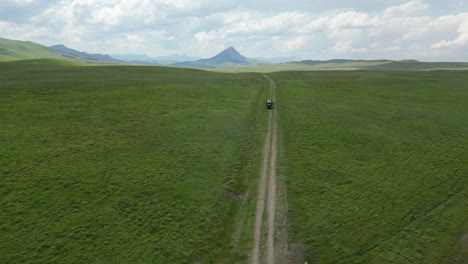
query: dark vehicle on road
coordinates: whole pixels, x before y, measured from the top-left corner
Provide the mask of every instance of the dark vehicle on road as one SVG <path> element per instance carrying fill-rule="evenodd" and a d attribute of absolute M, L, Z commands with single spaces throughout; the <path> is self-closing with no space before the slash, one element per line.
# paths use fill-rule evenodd
<path fill-rule="evenodd" d="M 267 100 L 266 103 L 266 109 L 272 109 L 273 108 L 273 104 L 272 100 Z"/>

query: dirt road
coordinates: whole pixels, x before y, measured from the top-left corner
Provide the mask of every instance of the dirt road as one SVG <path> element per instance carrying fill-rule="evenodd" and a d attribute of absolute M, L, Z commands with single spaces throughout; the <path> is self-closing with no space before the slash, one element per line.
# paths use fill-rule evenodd
<path fill-rule="evenodd" d="M 256 207 L 256 211 L 254 231 L 254 245 L 251 257 L 252 264 L 257 264 L 264 263 L 271 264 L 275 263 L 275 219 L 276 203 L 277 199 L 276 194 L 276 167 L 277 145 L 277 133 L 276 106 L 274 105 L 273 109 L 269 110 L 268 125 L 263 154 L 263 163 L 259 183 L 258 195 Z M 266 75 L 264 76 L 270 83 L 270 98 L 276 105 L 275 96 L 276 85 L 273 80 Z M 263 242 L 262 235 L 262 231 L 266 231 L 266 240 L 264 249 L 262 246 Z M 265 200 L 266 202 L 266 223 L 264 223 Z M 266 224 L 266 228 L 262 227 Z M 263 248 L 264 252 L 260 252 Z"/>

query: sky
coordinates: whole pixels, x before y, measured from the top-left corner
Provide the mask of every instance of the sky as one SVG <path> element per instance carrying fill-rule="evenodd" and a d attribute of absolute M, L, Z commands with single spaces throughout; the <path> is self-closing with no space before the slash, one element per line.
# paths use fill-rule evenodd
<path fill-rule="evenodd" d="M 63 44 L 74 49 L 91 53 L 116 54 L 145 54 L 153 57 L 176 54 L 182 54 L 206 58 L 213 56 L 231 45 L 246 57 L 267 57 L 296 56 L 304 59 L 323 60 L 340 58 L 345 59 L 390 59 L 394 60 L 413 59 L 424 61 L 468 61 L 468 0 L 240 0 L 236 1 L 220 0 L 0 0 L 0 37 L 11 39 L 32 41 L 45 45 Z"/>

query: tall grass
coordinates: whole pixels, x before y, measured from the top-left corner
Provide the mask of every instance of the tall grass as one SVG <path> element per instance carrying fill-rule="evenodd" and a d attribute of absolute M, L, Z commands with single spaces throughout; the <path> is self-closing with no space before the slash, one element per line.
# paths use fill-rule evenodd
<path fill-rule="evenodd" d="M 285 72 L 272 75 L 279 84 L 277 92 L 281 128 L 284 134 L 285 161 L 286 167 L 284 172 L 287 183 L 292 242 L 300 245 L 307 263 L 450 263 L 449 259 L 463 258 L 451 256 L 455 244 L 467 232 L 466 189 L 468 170 L 468 73 L 463 71 L 405 72 L 359 72 Z"/>
<path fill-rule="evenodd" d="M 252 142 L 259 132 L 257 123 L 258 97 L 267 85 L 262 77 L 250 74 L 228 75 L 193 70 L 153 67 L 71 67 L 47 61 L 0 64 L 0 219 L 0 263 L 214 263 L 229 261 L 231 240 L 236 214 L 241 202 L 239 198 L 246 190 L 254 170 L 253 161 L 256 149 Z"/>

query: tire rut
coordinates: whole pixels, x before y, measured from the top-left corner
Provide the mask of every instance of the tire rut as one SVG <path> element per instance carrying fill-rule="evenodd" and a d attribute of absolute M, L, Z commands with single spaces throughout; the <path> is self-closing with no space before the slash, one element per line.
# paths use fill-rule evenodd
<path fill-rule="evenodd" d="M 277 129 L 275 92 L 276 86 L 273 80 L 265 74 L 265 78 L 270 82 L 270 93 L 271 99 L 274 103 L 273 109 L 269 113 L 267 127 L 267 133 L 263 153 L 263 163 L 259 182 L 254 231 L 254 245 L 251 257 L 251 264 L 261 264 L 263 258 L 267 264 L 274 264 L 276 259 L 275 252 L 275 220 L 277 195 L 276 170 L 277 144 Z M 264 254 L 261 254 L 262 234 L 263 226 L 266 225 L 266 245 Z M 266 223 L 264 223 L 265 201 L 266 203 Z"/>

